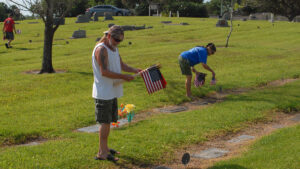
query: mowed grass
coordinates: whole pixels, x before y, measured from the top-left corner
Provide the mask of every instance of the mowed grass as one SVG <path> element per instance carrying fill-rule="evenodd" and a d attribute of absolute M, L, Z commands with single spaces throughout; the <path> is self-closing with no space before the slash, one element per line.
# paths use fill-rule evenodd
<path fill-rule="evenodd" d="M 120 156 L 121 160 L 118 165 L 105 161 L 100 162 L 93 159 L 93 156 L 97 153 L 98 143 L 98 138 L 97 134 L 90 134 L 74 132 L 69 132 L 65 134 L 63 138 L 59 138 L 49 141 L 37 146 L 21 147 L 11 147 L 1 148 L 0 155 L 0 166 L 3 168 L 103 168 L 110 168 L 122 166 L 128 163 L 139 165 L 152 165 L 156 163 L 170 160 L 175 157 L 172 155 L 175 150 L 189 144 L 205 142 L 210 138 L 228 132 L 233 132 L 237 131 L 245 126 L 245 122 L 254 122 L 260 120 L 266 120 L 268 116 L 276 115 L 269 110 L 281 109 L 283 105 L 287 105 L 291 108 L 300 110 L 300 95 L 299 90 L 300 82 L 299 80 L 285 86 L 256 91 L 241 95 L 233 95 L 228 97 L 224 102 L 215 104 L 203 109 L 186 112 L 171 114 L 164 114 L 147 119 L 135 124 L 122 128 L 113 130 L 110 136 L 110 146 L 122 152 Z M 292 164 L 295 166 L 298 156 L 285 154 L 288 156 L 281 156 L 281 160 Z M 290 143 L 296 146 L 292 141 L 297 141 L 299 134 L 297 133 L 294 139 L 283 139 L 285 145 Z M 290 146 L 286 148 L 285 152 L 295 149 L 300 149 L 297 147 Z M 243 164 L 247 166 L 247 161 Z M 277 153 L 274 155 L 280 157 Z"/>
<path fill-rule="evenodd" d="M 283 169 L 287 168 L 294 169 L 298 169 L 300 165 L 300 125 L 290 128 L 283 129 L 269 136 L 264 137 L 251 146 L 249 151 L 243 154 L 241 157 L 232 159 L 227 161 L 223 161 L 218 163 L 213 167 L 209 169 L 223 169 L 228 168 L 233 169 L 254 168 Z"/>
<path fill-rule="evenodd" d="M 30 24 L 26 21 L 19 22 L 15 27 L 22 30 L 22 34 L 17 36 L 12 49 L 7 50 L 3 44 L 0 50 L 0 144 L 14 144 L 41 137 L 55 140 L 36 147 L 25 147 L 1 148 L 1 166 L 16 168 L 24 165 L 28 168 L 34 167 L 67 168 L 95 168 L 99 163 L 94 162 L 91 157 L 96 153 L 98 139 L 96 134 L 73 133 L 73 129 L 94 124 L 94 103 L 91 97 L 93 78 L 91 63 L 91 54 L 97 37 L 101 37 L 103 31 L 107 29 L 108 22 L 123 25 L 139 25 L 153 26 L 153 29 L 125 32 L 125 39 L 119 47 L 123 61 L 135 67 L 144 68 L 156 63 L 161 63 L 162 67 L 161 71 L 168 83 L 167 89 L 148 96 L 142 80 L 138 79 L 124 85 L 124 95 L 118 103 L 132 103 L 136 105 L 138 111 L 165 105 L 181 103 L 188 100 L 185 96 L 184 82 L 185 78 L 181 76 L 177 61 L 178 56 L 181 52 L 189 49 L 197 45 L 204 45 L 209 42 L 215 42 L 218 48 L 216 54 L 208 58 L 208 64 L 216 71 L 218 83 L 215 87 L 207 85 L 201 88 L 193 88 L 193 93 L 198 96 L 202 96 L 221 87 L 224 89 L 257 86 L 276 79 L 298 77 L 300 76 L 299 62 L 300 23 L 276 22 L 274 26 L 270 22 L 258 21 L 235 21 L 234 31 L 230 40 L 230 48 L 223 48 L 229 29 L 215 27 L 216 19 L 190 18 L 127 17 L 115 17 L 115 21 L 105 22 L 94 22 L 79 24 L 75 24 L 75 18 L 67 18 L 66 25 L 60 26 L 55 34 L 53 50 L 53 65 L 56 70 L 63 69 L 68 73 L 35 75 L 22 73 L 29 70 L 37 70 L 41 68 L 43 41 L 43 26 L 42 21 L 38 19 L 39 24 Z M 172 146 L 201 141 L 207 134 L 235 128 L 240 123 L 264 117 L 262 112 L 280 105 L 284 107 L 297 106 L 299 102 L 293 102 L 298 96 L 289 91 L 297 92 L 299 82 L 274 95 L 280 96 L 290 92 L 289 99 L 273 102 L 264 107 L 261 101 L 252 101 L 251 98 L 241 101 L 240 111 L 241 116 L 237 116 L 234 112 L 229 111 L 228 121 L 214 128 L 214 122 L 219 121 L 208 117 L 196 116 L 200 112 L 188 113 L 187 119 L 175 115 L 164 115 L 142 122 L 127 128 L 113 131 L 111 141 L 114 146 L 125 152 L 122 158 L 126 158 L 130 161 L 152 163 L 158 160 L 162 153 L 170 150 Z M 87 30 L 87 39 L 70 39 L 72 32 L 79 29 Z M 232 109 L 237 104 L 230 105 L 220 107 L 212 113 L 222 120 L 224 109 Z M 175 25 L 164 25 L 159 22 L 171 19 L 172 23 L 189 22 L 189 26 Z M 200 123 L 195 116 L 208 126 L 200 126 L 198 135 L 192 131 Z M 174 125 L 175 129 L 165 126 L 165 120 L 171 119 L 167 124 Z M 251 108 L 242 109 L 248 102 L 252 104 Z M 275 96 L 271 93 L 266 96 L 271 99 Z M 12 161 L 13 155 L 21 157 Z M 209 116 L 212 110 L 204 110 Z M 198 65 L 197 70 L 206 72 Z M 161 134 L 156 135 L 157 131 L 162 129 Z M 34 159 L 42 159 L 39 163 Z M 254 112 L 249 114 L 248 109 Z M 231 116 L 238 119 L 230 119 Z M 232 124 L 227 127 L 226 123 Z M 176 123 L 174 121 L 182 119 Z"/>

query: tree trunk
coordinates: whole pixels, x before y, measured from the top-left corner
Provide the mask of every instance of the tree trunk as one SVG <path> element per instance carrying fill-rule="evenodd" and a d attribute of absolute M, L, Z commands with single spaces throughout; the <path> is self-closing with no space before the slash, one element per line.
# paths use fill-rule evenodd
<path fill-rule="evenodd" d="M 231 4 L 230 15 L 230 20 L 231 24 L 230 27 L 230 31 L 227 37 L 226 43 L 225 47 L 227 48 L 228 47 L 229 39 L 233 30 L 233 0 L 231 0 Z"/>
<path fill-rule="evenodd" d="M 53 68 L 52 61 L 52 46 L 54 34 L 53 26 L 51 24 L 45 23 L 44 39 L 44 43 L 43 56 L 42 68 L 40 72 L 41 73 L 53 73 L 55 72 Z"/>
<path fill-rule="evenodd" d="M 44 37 L 44 42 L 43 57 L 42 68 L 40 72 L 40 74 L 43 73 L 53 73 L 55 72 L 52 65 L 52 47 L 53 39 L 55 31 L 58 28 L 53 28 L 53 1 L 51 0 L 46 0 L 48 7 L 45 14 L 45 19 L 43 19 L 45 24 Z"/>

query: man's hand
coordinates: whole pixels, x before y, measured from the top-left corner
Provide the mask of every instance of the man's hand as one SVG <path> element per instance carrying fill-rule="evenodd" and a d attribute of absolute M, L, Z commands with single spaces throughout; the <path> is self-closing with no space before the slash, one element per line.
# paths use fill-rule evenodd
<path fill-rule="evenodd" d="M 135 73 L 138 73 L 142 71 L 142 69 L 136 68 L 135 71 Z"/>
<path fill-rule="evenodd" d="M 123 76 L 122 80 L 123 79 L 126 81 L 130 81 L 134 80 L 134 76 L 130 75 L 125 75 L 127 74 L 123 75 Z"/>
<path fill-rule="evenodd" d="M 210 83 L 211 85 L 215 85 L 216 83 L 216 79 L 214 75 L 213 75 L 212 79 Z"/>

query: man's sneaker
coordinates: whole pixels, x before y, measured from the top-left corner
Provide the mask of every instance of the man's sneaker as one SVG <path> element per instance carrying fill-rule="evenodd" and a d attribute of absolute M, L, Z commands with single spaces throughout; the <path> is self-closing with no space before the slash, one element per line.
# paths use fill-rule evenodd
<path fill-rule="evenodd" d="M 6 48 L 9 48 L 8 43 L 5 43 Z"/>

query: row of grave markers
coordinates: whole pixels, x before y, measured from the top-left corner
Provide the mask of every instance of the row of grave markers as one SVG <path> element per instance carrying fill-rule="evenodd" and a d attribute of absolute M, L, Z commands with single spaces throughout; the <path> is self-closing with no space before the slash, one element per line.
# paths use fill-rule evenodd
<path fill-rule="evenodd" d="M 100 15 L 96 13 L 93 15 L 93 19 L 90 19 L 90 18 L 89 14 L 79 15 L 78 14 L 77 19 L 76 23 L 87 23 L 92 20 L 93 21 L 98 21 L 98 18 Z M 110 12 L 105 12 L 104 15 L 104 20 L 114 20 L 112 16 L 112 13 Z"/>

